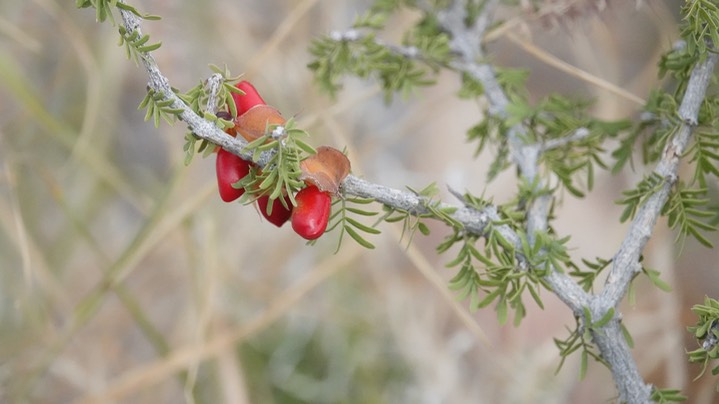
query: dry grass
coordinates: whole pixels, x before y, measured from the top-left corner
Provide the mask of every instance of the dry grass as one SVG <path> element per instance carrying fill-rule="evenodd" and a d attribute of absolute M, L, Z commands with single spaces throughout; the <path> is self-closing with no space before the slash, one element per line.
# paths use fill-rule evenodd
<path fill-rule="evenodd" d="M 153 128 L 136 109 L 145 89 L 144 72 L 125 59 L 112 26 L 95 24 L 93 13 L 56 0 L 0 2 L 0 387 L 0 402 L 264 403 L 379 402 L 517 403 L 604 402 L 615 394 L 607 370 L 592 365 L 586 381 L 578 382 L 576 357 L 555 377 L 558 355 L 551 338 L 564 336 L 572 315 L 547 292 L 545 311 L 534 308 L 521 327 L 498 327 L 492 309 L 472 314 L 445 289 L 449 274 L 433 251 L 443 232 L 440 227 L 408 248 L 391 226 L 373 241 L 379 248 L 367 252 L 349 244 L 334 256 L 334 234 L 309 248 L 286 227 L 279 230 L 262 222 L 253 208 L 223 203 L 216 196 L 212 159 L 196 159 L 190 167 L 182 166 L 182 126 Z M 269 101 L 313 132 L 313 144 L 347 145 L 356 173 L 388 185 L 421 187 L 432 181 L 481 194 L 487 158 L 473 160 L 462 134 L 478 119 L 476 106 L 455 100 L 456 79 L 448 74 L 412 102 L 397 101 L 387 109 L 373 86 L 351 79 L 336 102 L 318 93 L 306 68 L 310 38 L 348 25 L 366 1 L 274 0 L 234 2 L 217 0 L 208 2 L 143 2 L 137 7 L 165 18 L 145 27 L 163 46 L 155 55 L 176 88 L 187 88 L 208 75 L 207 63 L 226 64 L 235 72 L 245 72 Z M 596 98 L 596 114 L 608 118 L 624 117 L 656 82 L 654 59 L 675 38 L 674 10 L 658 3 L 639 9 L 620 5 L 548 31 L 526 16 L 510 16 L 513 29 L 495 33 L 489 45 L 499 64 L 529 67 L 531 91 L 537 96 L 552 91 Z M 686 389 L 695 403 L 714 400 L 712 381 L 690 383 L 697 370 L 684 365 L 684 326 L 692 321 L 687 308 L 705 294 L 718 295 L 712 252 L 688 244 L 680 260 L 674 257 L 672 237 L 660 224 L 646 260 L 681 292 L 663 295 L 640 280 L 637 286 L 638 303 L 624 308 L 625 320 L 637 341 L 636 358 L 652 383 Z M 633 178 L 604 178 L 597 182 L 598 191 L 586 201 L 564 200 L 556 228 L 572 235 L 576 257 L 611 256 L 623 232 L 613 201 Z M 498 203 L 512 195 L 510 176 L 487 187 Z"/>

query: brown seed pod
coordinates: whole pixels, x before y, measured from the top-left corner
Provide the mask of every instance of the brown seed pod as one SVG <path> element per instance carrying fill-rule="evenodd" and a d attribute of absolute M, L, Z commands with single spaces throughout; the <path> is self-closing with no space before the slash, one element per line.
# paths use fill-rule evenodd
<path fill-rule="evenodd" d="M 309 184 L 317 186 L 320 191 L 335 194 L 338 192 L 340 184 L 349 173 L 351 168 L 348 158 L 340 151 L 334 148 L 327 146 L 322 146 L 317 148 L 317 153 L 308 157 L 299 164 L 302 171 L 300 179 Z"/>
<path fill-rule="evenodd" d="M 279 111 L 273 107 L 266 105 L 255 105 L 246 112 L 234 119 L 235 127 L 236 132 L 249 142 L 256 140 L 265 134 L 269 126 L 276 125 L 284 125 L 286 121 L 281 115 Z"/>

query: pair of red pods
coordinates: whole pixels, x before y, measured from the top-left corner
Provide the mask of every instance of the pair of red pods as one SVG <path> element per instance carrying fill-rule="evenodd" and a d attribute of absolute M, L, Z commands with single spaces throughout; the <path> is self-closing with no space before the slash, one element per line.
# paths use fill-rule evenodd
<path fill-rule="evenodd" d="M 293 230 L 302 237 L 309 240 L 317 239 L 323 234 L 327 226 L 331 209 L 331 192 L 324 192 L 314 185 L 309 185 L 295 194 L 296 207 L 291 204 L 289 196 L 283 194 L 285 204 L 278 198 L 273 201 L 271 213 L 267 214 L 270 197 L 262 194 L 256 201 L 261 214 L 271 223 L 279 227 L 291 219 Z M 249 174 L 254 164 L 239 157 L 219 147 L 216 162 L 216 169 L 218 188 L 222 201 L 233 202 L 245 193 L 245 188 L 236 188 L 232 186 Z M 235 122 L 242 119 L 251 109 L 266 106 L 265 102 L 251 83 L 242 81 L 235 86 L 243 91 L 244 95 L 233 93 L 232 95 L 237 108 L 237 117 L 232 117 Z M 284 120 L 276 113 L 268 120 L 261 123 L 263 131 L 267 124 L 283 124 Z M 228 132 L 233 135 L 240 133 L 243 137 L 247 137 L 245 131 L 236 127 Z"/>

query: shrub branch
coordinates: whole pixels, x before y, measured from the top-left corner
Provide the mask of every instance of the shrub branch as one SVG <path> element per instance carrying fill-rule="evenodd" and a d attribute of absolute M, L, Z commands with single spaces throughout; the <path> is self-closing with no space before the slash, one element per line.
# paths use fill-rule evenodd
<path fill-rule="evenodd" d="M 698 119 L 698 112 L 717 59 L 717 54 L 710 54 L 705 60 L 697 62 L 692 71 L 678 114 L 682 122 L 679 129 L 668 143 L 654 172 L 664 180 L 659 190 L 650 196 L 637 212 L 622 243 L 613 259 L 612 267 L 603 290 L 597 295 L 587 293 L 569 276 L 553 267 L 543 278 L 553 291 L 589 329 L 602 358 L 610 367 L 621 401 L 635 403 L 650 401 L 651 387 L 643 381 L 622 332 L 621 317 L 617 308 L 634 276 L 641 271 L 640 256 L 669 197 L 672 186 L 676 183 L 679 160 L 685 150 Z M 457 57 L 450 62 L 449 68 L 468 75 L 481 84 L 490 106 L 489 113 L 502 118 L 508 117 L 507 108 L 510 102 L 502 87 L 492 66 L 481 62 L 484 58 L 480 40 L 492 20 L 492 13 L 498 4 L 498 0 L 489 0 L 474 24 L 467 26 L 467 11 L 462 1 L 455 1 L 437 14 L 438 23 L 451 38 L 450 47 Z M 139 57 L 149 76 L 148 86 L 179 111 L 177 115 L 195 135 L 245 159 L 252 159 L 251 154 L 242 151 L 247 144 L 243 139 L 231 137 L 215 125 L 196 114 L 174 92 L 150 52 L 140 52 Z M 568 137 L 545 143 L 526 143 L 527 128 L 520 123 L 509 128 L 507 135 L 511 158 L 525 181 L 539 188 L 544 185 L 538 180 L 541 153 L 588 136 L 586 129 L 580 129 Z M 343 181 L 341 188 L 344 195 L 372 199 L 389 207 L 417 215 L 428 214 L 430 201 L 417 193 L 388 187 L 350 175 Z M 522 251 L 522 237 L 508 225 L 493 225 L 501 220 L 496 207 L 489 205 L 481 209 L 464 204 L 457 206 L 439 202 L 432 208 L 443 209 L 468 234 L 484 236 L 489 225 L 518 251 Z M 547 231 L 549 213 L 553 198 L 552 193 L 542 193 L 531 201 L 527 211 L 526 235 L 531 245 L 536 234 Z M 140 19 L 130 11 L 119 9 L 126 32 L 142 37 Z M 528 260 L 519 252 L 515 252 L 519 270 L 531 270 Z M 390 48 L 409 58 L 420 58 L 415 49 Z M 592 328 L 587 315 L 595 319 L 611 317 Z M 351 39 L 356 32 L 340 34 L 343 39 Z M 261 157 L 259 165 L 264 165 Z"/>

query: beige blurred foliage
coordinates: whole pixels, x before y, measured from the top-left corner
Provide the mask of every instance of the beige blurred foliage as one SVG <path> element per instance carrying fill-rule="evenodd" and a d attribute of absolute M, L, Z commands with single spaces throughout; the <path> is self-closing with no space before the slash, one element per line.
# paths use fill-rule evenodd
<path fill-rule="evenodd" d="M 92 10 L 75 10 L 71 1 L 31 0 L 0 2 L 0 402 L 255 403 L 385 402 L 390 403 L 603 403 L 616 395 L 609 371 L 593 363 L 585 380 L 578 380 L 578 357 L 571 357 L 557 376 L 558 352 L 551 338 L 567 336 L 565 325 L 574 326 L 570 311 L 545 290 L 545 310 L 530 305 L 529 316 L 520 327 L 498 326 L 492 308 L 471 314 L 445 286 L 452 274 L 433 250 L 445 232 L 440 225 L 408 247 L 398 228 L 382 224 L 383 234 L 371 239 L 377 248 L 369 252 L 349 242 L 335 255 L 336 234 L 325 235 L 315 247 L 309 247 L 286 226 L 280 229 L 263 222 L 254 207 L 223 203 L 216 194 L 213 156 L 182 165 L 183 126 L 162 124 L 157 130 L 136 108 L 145 93 L 145 71 L 126 59 L 113 26 L 96 23 Z M 224 65 L 253 82 L 267 101 L 312 133 L 311 143 L 348 149 L 354 173 L 388 186 L 421 188 L 432 182 L 493 196 L 498 203 L 511 199 L 514 183 L 511 172 L 486 185 L 488 154 L 473 160 L 473 145 L 465 143 L 464 132 L 480 118 L 478 105 L 456 100 L 457 77 L 444 73 L 438 85 L 386 107 L 374 85 L 351 78 L 335 101 L 313 87 L 307 49 L 312 37 L 349 26 L 369 1 L 290 0 L 133 2 L 140 10 L 164 17 L 161 21 L 145 23 L 144 30 L 163 45 L 154 55 L 173 86 L 185 90 L 210 75 L 208 63 Z M 532 97 L 554 92 L 596 99 L 595 115 L 610 119 L 632 117 L 651 87 L 657 85 L 655 61 L 676 37 L 677 5 L 669 1 L 610 5 L 566 19 L 548 21 L 542 15 L 501 12 L 509 27 L 491 34 L 487 49 L 498 65 L 529 68 Z M 643 279 L 635 281 L 637 304 L 624 306 L 624 318 L 636 341 L 635 357 L 648 382 L 685 390 L 697 404 L 716 400 L 712 377 L 691 383 L 699 368 L 686 366 L 684 351 L 695 347 L 683 329 L 694 320 L 688 309 L 705 295 L 719 295 L 715 253 L 688 243 L 678 259 L 673 236 L 661 221 L 644 257 L 676 290 L 663 294 Z M 612 257 L 626 228 L 617 221 L 621 209 L 612 202 L 638 178 L 638 173 L 612 178 L 603 172 L 593 193 L 585 201 L 563 196 L 555 226 L 560 234 L 571 234 L 574 257 Z M 388 40 L 416 15 L 398 16 Z"/>

